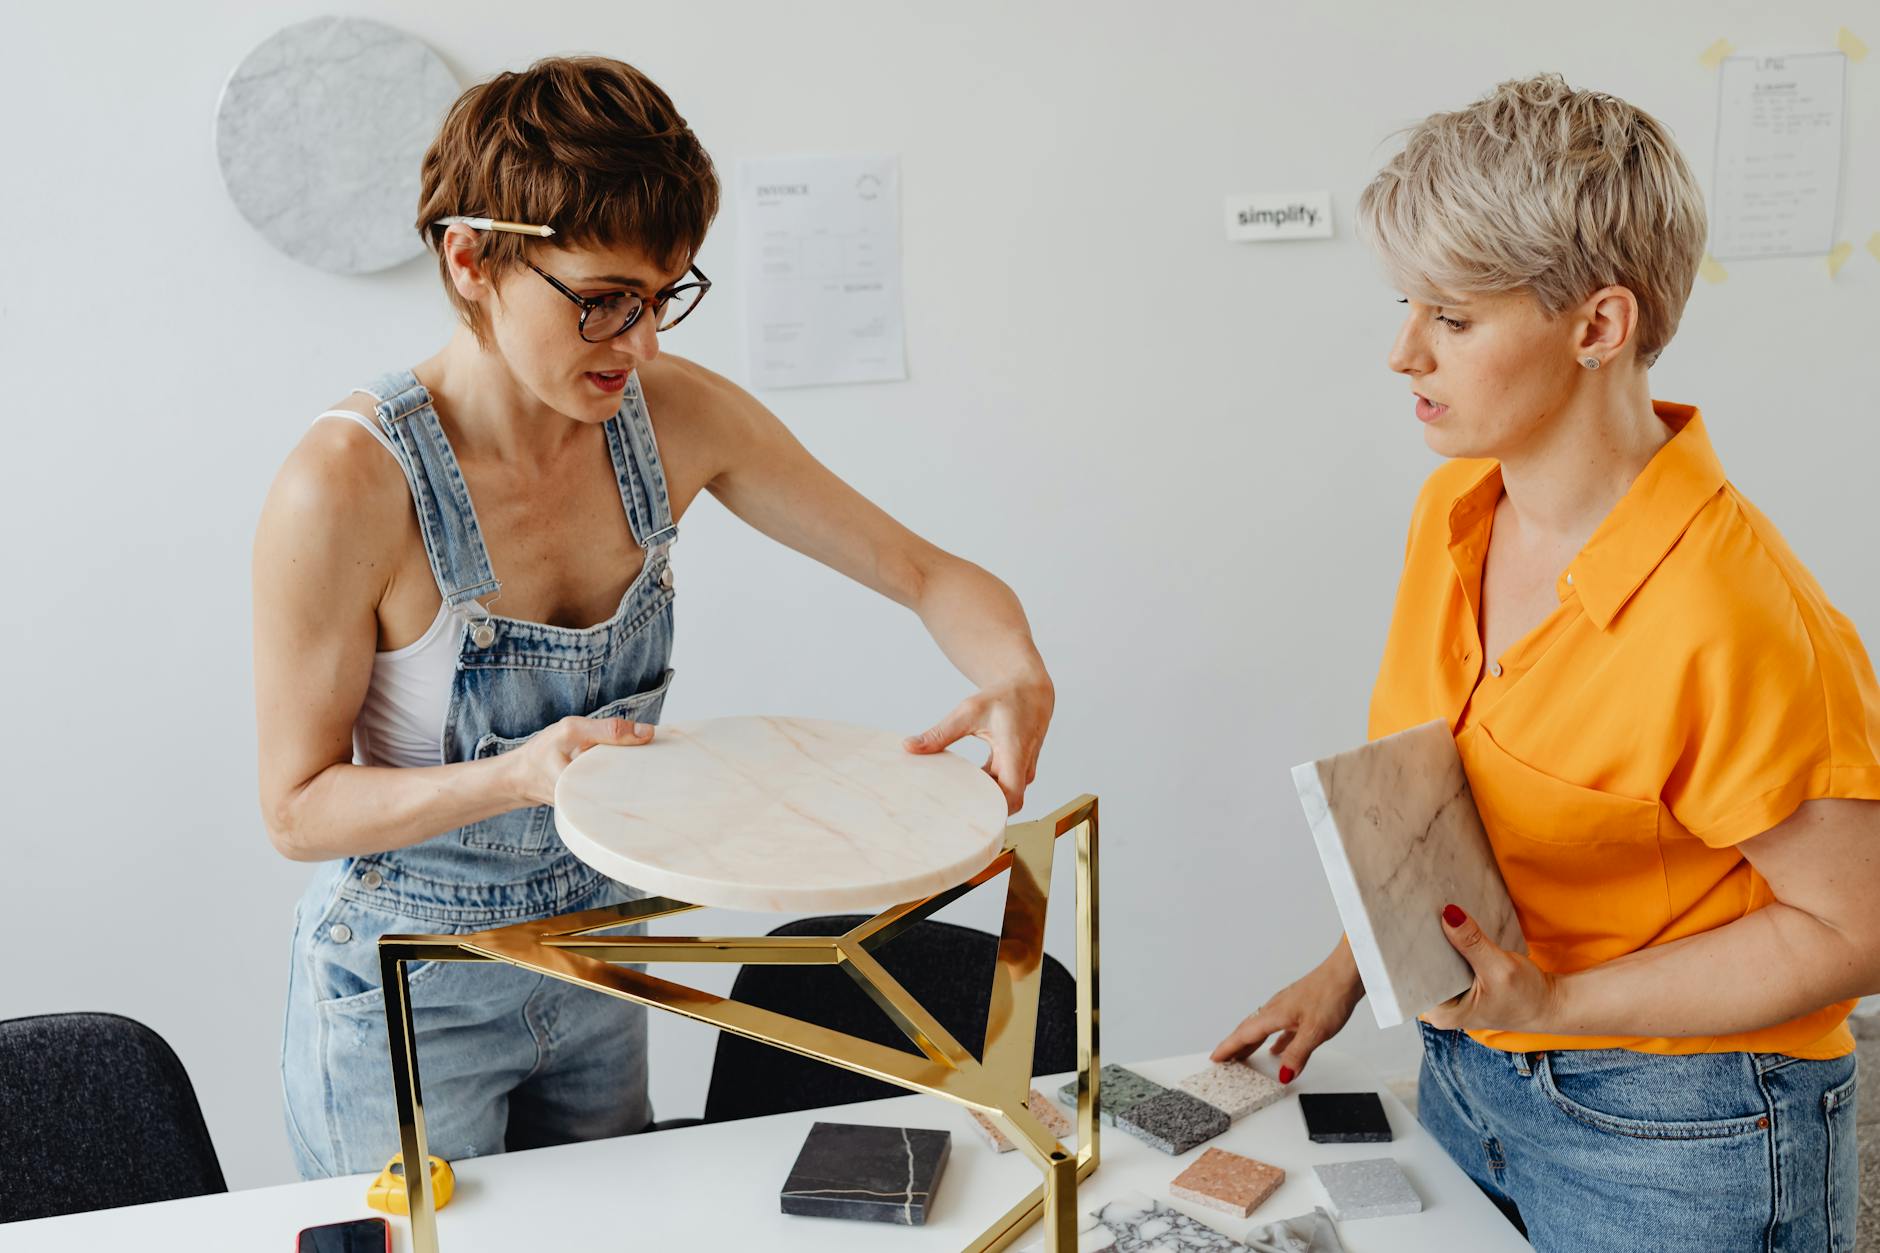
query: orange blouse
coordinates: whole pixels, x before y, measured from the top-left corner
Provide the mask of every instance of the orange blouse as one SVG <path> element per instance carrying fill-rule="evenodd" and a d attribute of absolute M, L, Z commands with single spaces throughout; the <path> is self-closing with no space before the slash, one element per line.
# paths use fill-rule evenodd
<path fill-rule="evenodd" d="M 1372 739 L 1440 717 L 1450 721 L 1479 810 L 1537 965 L 1563 974 L 1728 924 L 1773 901 L 1772 891 L 1735 846 L 1782 822 L 1805 800 L 1828 797 L 1880 799 L 1880 686 L 1852 623 L 1834 607 L 1770 522 L 1726 480 L 1695 407 L 1654 401 L 1656 415 L 1675 431 L 1557 581 L 1558 609 L 1499 658 L 1486 659 L 1478 629 L 1483 565 L 1503 481 L 1494 460 L 1453 460 L 1433 472 L 1418 498 L 1369 725 Z M 1561 1036 L 1476 1029 L 1471 1038 L 1506 1051 L 1621 1047 L 1660 1055 L 1749 1050 L 1825 1060 L 1854 1052 L 1846 1001 L 1761 1030 L 1723 1036 L 1680 1038 Z"/>

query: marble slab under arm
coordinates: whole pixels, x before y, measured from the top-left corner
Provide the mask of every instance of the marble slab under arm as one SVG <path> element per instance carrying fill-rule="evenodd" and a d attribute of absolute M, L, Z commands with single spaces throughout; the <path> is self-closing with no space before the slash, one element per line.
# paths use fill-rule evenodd
<path fill-rule="evenodd" d="M 1470 988 L 1472 971 L 1445 936 L 1439 912 L 1452 902 L 1469 911 L 1495 943 L 1511 951 L 1526 952 L 1517 917 L 1468 786 L 1468 780 L 1447 723 L 1438 720 L 1379 739 L 1353 750 L 1293 768 L 1293 777 L 1378 1026 L 1399 1025 Z"/>

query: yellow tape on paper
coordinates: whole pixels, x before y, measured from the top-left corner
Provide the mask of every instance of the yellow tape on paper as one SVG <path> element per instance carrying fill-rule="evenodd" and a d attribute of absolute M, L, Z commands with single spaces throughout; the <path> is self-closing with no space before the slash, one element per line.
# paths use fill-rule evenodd
<path fill-rule="evenodd" d="M 1827 254 L 1826 261 L 1829 274 L 1831 278 L 1835 277 L 1840 269 L 1853 254 L 1853 246 L 1851 242 L 1843 241 L 1838 244 Z"/>
<path fill-rule="evenodd" d="M 1734 47 L 1727 39 L 1719 38 L 1699 55 L 1699 63 L 1709 69 L 1717 69 L 1723 59 L 1727 57 L 1734 51 Z"/>
<path fill-rule="evenodd" d="M 1836 47 L 1845 54 L 1850 61 L 1857 62 L 1863 60 L 1868 52 L 1867 46 L 1847 28 L 1839 28 L 1836 39 Z"/>
<path fill-rule="evenodd" d="M 1706 252 L 1700 265 L 1699 274 L 1705 280 L 1713 284 L 1725 282 L 1729 276 L 1727 270 L 1711 256 Z"/>
<path fill-rule="evenodd" d="M 1876 260 L 1880 260 L 1880 231 L 1877 231 L 1869 237 L 1866 245 L 1869 252 L 1874 256 Z"/>

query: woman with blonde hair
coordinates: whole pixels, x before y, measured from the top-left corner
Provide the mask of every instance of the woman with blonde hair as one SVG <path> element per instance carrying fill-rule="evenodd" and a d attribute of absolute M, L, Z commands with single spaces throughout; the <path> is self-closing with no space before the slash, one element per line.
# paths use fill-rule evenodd
<path fill-rule="evenodd" d="M 1362 194 L 1358 220 L 1409 306 L 1387 364 L 1408 379 L 1425 443 L 1450 459 L 1429 476 L 1416 503 L 1368 730 L 1374 739 L 1438 717 L 1449 722 L 1528 945 L 1525 956 L 1498 948 L 1457 901 L 1434 920 L 1475 971 L 1472 989 L 1422 1016 L 1418 1119 L 1541 1250 L 1851 1250 L 1857 1211 L 1854 1043 L 1845 1019 L 1880 979 L 1880 689 L 1859 637 L 1772 525 L 1725 477 L 1697 407 L 1653 399 L 1647 372 L 1673 338 L 1706 244 L 1701 192 L 1664 126 L 1627 102 L 1547 76 L 1505 83 L 1471 107 L 1426 118 Z M 1247 1055 L 1271 1037 L 1285 1083 L 1343 1026 L 1364 993 L 1347 942 L 1250 1016 L 1216 1049 L 1216 1059 Z"/>
<path fill-rule="evenodd" d="M 283 465 L 265 504 L 254 544 L 255 655 L 262 805 L 272 843 L 287 857 L 318 864 L 296 912 L 281 1060 L 287 1130 L 303 1176 L 376 1171 L 398 1148 L 376 941 L 383 933 L 458 933 L 616 903 L 642 895 L 576 861 L 554 834 L 552 803 L 557 775 L 587 746 L 648 744 L 669 686 L 675 580 L 668 554 L 686 510 L 706 491 L 755 528 L 910 608 L 976 689 L 907 749 L 931 754 L 968 735 L 990 742 L 987 767 L 1015 812 L 1033 775 L 1055 696 L 1017 598 L 997 578 L 915 536 L 817 462 L 766 408 L 726 379 L 659 349 L 712 286 L 695 261 L 718 204 L 718 180 L 705 150 L 660 87 L 618 60 L 552 57 L 471 88 L 455 103 L 424 160 L 417 228 L 434 252 L 459 325 L 427 361 L 376 377 L 319 417 Z M 644 1009 L 509 966 L 414 962 L 409 978 L 433 1150 L 447 1159 L 640 1131 L 648 1125 Z"/>

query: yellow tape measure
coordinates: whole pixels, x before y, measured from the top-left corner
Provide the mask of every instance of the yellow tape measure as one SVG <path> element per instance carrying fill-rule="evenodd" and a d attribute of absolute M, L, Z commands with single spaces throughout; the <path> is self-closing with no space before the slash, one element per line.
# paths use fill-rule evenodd
<path fill-rule="evenodd" d="M 382 1212 L 395 1215 L 408 1215 L 409 1206 L 401 1154 L 391 1159 L 368 1188 L 367 1205 Z M 454 1177 L 450 1165 L 440 1157 L 430 1156 L 428 1160 L 433 1208 L 440 1210 L 450 1201 L 454 1188 Z"/>

